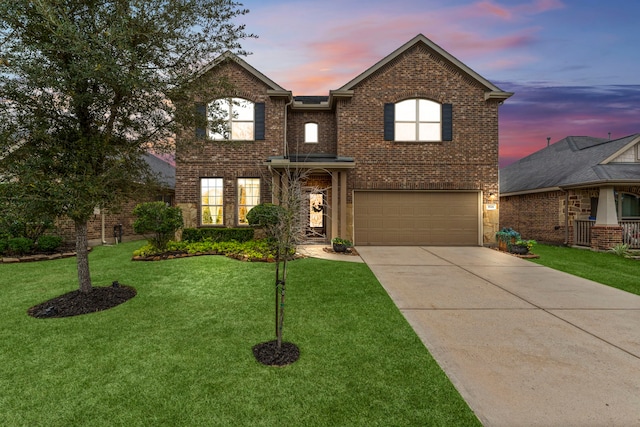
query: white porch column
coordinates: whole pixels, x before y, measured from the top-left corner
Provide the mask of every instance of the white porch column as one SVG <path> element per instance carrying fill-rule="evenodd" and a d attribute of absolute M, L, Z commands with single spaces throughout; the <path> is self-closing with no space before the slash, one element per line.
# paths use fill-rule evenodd
<path fill-rule="evenodd" d="M 618 221 L 615 203 L 614 190 L 613 186 L 605 186 L 601 187 L 600 186 L 597 212 L 597 216 L 595 226 L 618 226 Z"/>
<path fill-rule="evenodd" d="M 347 236 L 347 171 L 341 171 L 339 176 L 340 178 L 340 200 L 339 205 L 340 227 L 340 233 L 342 237 L 353 241 L 353 238 Z"/>

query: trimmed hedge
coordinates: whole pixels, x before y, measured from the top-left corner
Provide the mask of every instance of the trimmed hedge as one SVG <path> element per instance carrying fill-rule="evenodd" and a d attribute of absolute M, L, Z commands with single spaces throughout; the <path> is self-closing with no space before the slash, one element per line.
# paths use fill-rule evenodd
<path fill-rule="evenodd" d="M 213 242 L 225 242 L 229 241 L 246 242 L 254 239 L 254 228 L 188 228 L 183 230 L 182 235 L 182 240 L 192 242 L 212 241 Z"/>

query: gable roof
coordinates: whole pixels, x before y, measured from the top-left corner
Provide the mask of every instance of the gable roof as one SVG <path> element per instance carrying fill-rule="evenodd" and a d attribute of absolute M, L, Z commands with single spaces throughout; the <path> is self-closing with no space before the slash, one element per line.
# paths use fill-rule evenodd
<path fill-rule="evenodd" d="M 583 136 L 569 136 L 510 165 L 500 169 L 500 191 L 503 196 L 554 190 L 571 187 L 575 187 L 622 183 L 629 183 L 640 184 L 640 163 L 623 163 L 611 161 L 618 155 L 640 142 L 640 134 L 636 134 L 615 140 Z"/>
<path fill-rule="evenodd" d="M 503 100 L 509 98 L 513 93 L 503 91 L 499 88 L 481 76 L 421 33 L 416 36 L 384 58 L 340 88 L 339 91 L 347 91 L 352 90 L 359 83 L 364 80 L 408 50 L 418 44 L 422 44 L 439 55 L 486 88 L 485 96 L 485 100 L 492 99 L 499 99 Z"/>
<path fill-rule="evenodd" d="M 270 92 L 279 93 L 286 96 L 286 95 L 291 96 L 291 92 L 286 90 L 262 73 L 241 58 L 230 51 L 226 51 L 208 64 L 196 75 L 199 77 L 221 64 L 227 61 L 232 61 L 234 62 L 265 84 Z"/>

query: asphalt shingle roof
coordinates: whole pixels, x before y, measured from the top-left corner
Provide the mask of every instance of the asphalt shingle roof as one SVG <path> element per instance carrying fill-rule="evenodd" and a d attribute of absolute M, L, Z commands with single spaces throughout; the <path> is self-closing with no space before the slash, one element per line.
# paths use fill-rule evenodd
<path fill-rule="evenodd" d="M 600 164 L 605 160 L 639 138 L 640 133 L 615 140 L 583 136 L 569 136 L 500 170 L 500 190 L 501 194 L 532 191 L 539 189 L 574 186 L 585 184 L 600 184 L 617 181 L 636 181 L 640 184 L 640 163 L 616 163 Z"/>
<path fill-rule="evenodd" d="M 142 156 L 149 166 L 152 172 L 157 175 L 159 180 L 166 188 L 175 189 L 175 166 L 174 166 L 150 153 L 146 153 Z"/>

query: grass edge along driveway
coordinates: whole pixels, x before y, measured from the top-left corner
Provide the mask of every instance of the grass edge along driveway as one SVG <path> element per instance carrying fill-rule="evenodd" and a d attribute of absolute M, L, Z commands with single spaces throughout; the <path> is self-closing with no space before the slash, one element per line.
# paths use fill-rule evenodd
<path fill-rule="evenodd" d="M 241 425 L 264 426 L 283 425 L 334 426 L 481 425 L 365 264 L 309 259 L 297 260 L 289 264 L 284 338 L 299 345 L 302 355 L 297 363 L 281 369 L 262 366 L 253 359 L 251 346 L 274 338 L 274 265 L 262 263 L 244 263 L 217 255 L 153 262 L 131 262 L 131 252 L 143 243 L 133 242 L 111 247 L 96 247 L 89 257 L 95 286 L 109 285 L 114 279 L 138 289 L 137 297 L 113 309 L 78 317 L 58 319 L 33 319 L 25 313 L 30 306 L 77 288 L 75 259 L 20 264 L 0 265 L 0 345 L 0 425 L 97 426 L 194 426 Z"/>

